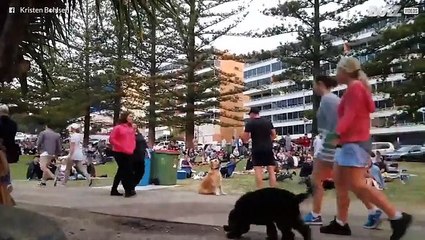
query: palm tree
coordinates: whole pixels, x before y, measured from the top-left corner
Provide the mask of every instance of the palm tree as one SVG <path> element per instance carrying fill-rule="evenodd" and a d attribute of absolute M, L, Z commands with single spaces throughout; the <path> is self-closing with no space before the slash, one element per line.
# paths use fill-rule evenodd
<path fill-rule="evenodd" d="M 45 85 L 52 80 L 44 64 L 44 60 L 56 42 L 66 42 L 66 29 L 67 21 L 72 15 L 72 11 L 77 9 L 77 7 L 82 5 L 82 0 L 29 0 L 25 1 L 15 0 L 0 0 L 0 83 L 10 82 L 15 78 L 19 79 L 23 93 L 27 92 L 27 74 L 30 69 L 30 58 L 40 67 Z M 149 6 L 164 7 L 169 7 L 170 0 L 110 0 L 114 8 L 115 12 L 121 21 L 125 21 L 127 25 L 133 26 L 129 16 L 130 11 L 135 11 L 139 14 L 145 9 L 149 9 Z M 20 13 L 20 7 L 35 8 L 55 7 L 61 9 L 68 9 L 67 13 L 62 14 L 46 13 L 28 14 Z M 101 0 L 96 0 L 98 7 Z M 16 12 L 11 11 L 13 7 Z"/>

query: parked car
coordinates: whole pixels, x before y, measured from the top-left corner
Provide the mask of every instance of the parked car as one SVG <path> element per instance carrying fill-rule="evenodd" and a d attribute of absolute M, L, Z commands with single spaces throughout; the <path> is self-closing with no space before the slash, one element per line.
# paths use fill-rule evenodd
<path fill-rule="evenodd" d="M 169 142 L 170 141 L 164 141 L 160 142 L 153 147 L 153 150 L 160 150 L 167 149 Z"/>
<path fill-rule="evenodd" d="M 398 149 L 392 152 L 388 153 L 382 155 L 385 160 L 392 161 L 399 161 L 420 162 L 425 162 L 425 151 L 423 150 L 421 145 L 403 145 Z"/>
<path fill-rule="evenodd" d="M 377 150 L 378 151 L 382 154 L 381 155 L 388 153 L 396 151 L 395 150 L 395 148 L 393 144 L 389 142 L 372 142 L 372 153 L 373 151 L 376 155 Z"/>
<path fill-rule="evenodd" d="M 216 141 L 212 141 L 214 142 L 207 143 L 203 146 L 204 150 L 210 145 L 211 145 L 212 150 L 219 151 L 221 150 L 221 144 L 220 144 Z"/>

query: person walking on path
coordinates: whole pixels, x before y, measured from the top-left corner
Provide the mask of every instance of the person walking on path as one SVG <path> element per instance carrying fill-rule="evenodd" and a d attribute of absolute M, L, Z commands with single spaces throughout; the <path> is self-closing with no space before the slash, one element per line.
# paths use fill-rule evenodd
<path fill-rule="evenodd" d="M 9 163 L 14 163 L 18 162 L 20 153 L 20 146 L 15 143 L 15 139 L 17 131 L 17 126 L 16 122 L 11 119 L 9 115 L 9 109 L 7 105 L 2 104 L 1 106 L 0 104 L 0 139 L 3 139 L 3 146 L 5 147 L 5 151 L 6 157 Z"/>
<path fill-rule="evenodd" d="M 134 174 L 134 188 L 137 186 L 143 177 L 145 173 L 145 157 L 147 149 L 147 143 L 144 136 L 141 134 L 136 124 L 133 124 L 133 127 L 136 134 L 135 138 L 136 140 L 136 146 L 133 155 L 133 166 L 132 166 Z"/>
<path fill-rule="evenodd" d="M 368 78 L 361 68 L 361 64 L 356 58 L 350 57 L 343 57 L 337 65 L 337 81 L 348 86 L 341 100 L 338 110 L 338 121 L 335 133 L 331 134 L 330 141 L 333 145 L 338 147 L 335 153 L 334 179 L 335 183 L 337 198 L 337 217 L 328 225 L 320 228 L 321 233 L 341 235 L 351 235 L 351 230 L 348 224 L 349 194 L 351 190 L 358 198 L 364 202 L 369 202 L 380 208 L 388 216 L 393 231 L 390 240 L 400 240 L 405 234 L 412 221 L 412 216 L 406 213 L 400 212 L 388 200 L 384 193 L 366 183 L 367 169 L 371 161 L 370 154 L 371 150 L 370 121 L 371 123 L 370 115 L 375 109 L 375 105 L 372 97 L 371 88 L 368 82 Z"/>
<path fill-rule="evenodd" d="M 45 123 L 45 130 L 40 133 L 37 140 L 37 149 L 40 155 L 40 167 L 43 172 L 43 175 L 39 186 L 46 186 L 47 179 L 55 179 L 55 175 L 48 167 L 55 158 L 60 155 L 62 151 L 61 144 L 61 139 L 60 134 L 54 131 Z"/>
<path fill-rule="evenodd" d="M 65 160 L 66 162 L 66 166 L 65 175 L 62 184 L 65 186 L 69 178 L 70 174 L 70 173 L 74 164 L 78 171 L 82 173 L 88 182 L 88 185 L 91 186 L 92 184 L 92 180 L 90 175 L 87 171 L 87 166 L 82 165 L 85 160 L 86 162 L 86 157 L 84 153 L 83 152 L 83 146 L 82 148 L 83 140 L 83 136 L 80 132 L 79 128 L 71 125 L 70 144 L 69 157 Z"/>
<path fill-rule="evenodd" d="M 315 225 L 322 225 L 321 210 L 324 193 L 322 182 L 327 179 L 332 178 L 332 173 L 336 148 L 329 142 L 327 135 L 335 132 L 338 120 L 338 107 L 341 99 L 330 91 L 337 86 L 337 82 L 333 78 L 326 76 L 318 76 L 315 80 L 313 88 L 316 93 L 321 97 L 321 102 L 317 114 L 319 133 L 325 140 L 321 146 L 314 145 L 315 157 L 313 171 L 312 175 L 313 179 L 314 192 L 313 199 L 313 210 L 305 216 L 304 220 L 306 224 Z M 369 212 L 369 215 L 367 220 L 363 227 L 369 229 L 374 229 L 380 224 L 381 220 L 382 211 L 378 210 L 375 206 L 366 201 L 364 203 Z"/>
<path fill-rule="evenodd" d="M 276 165 L 273 150 L 273 145 L 272 141 L 276 138 L 276 132 L 271 121 L 265 118 L 261 118 L 259 114 L 260 110 L 256 107 L 250 108 L 249 114 L 250 118 L 246 124 L 244 132 L 242 136 L 243 141 L 246 143 L 252 138 L 252 162 L 253 162 L 256 180 L 256 185 L 258 189 L 263 188 L 263 167 L 267 167 L 267 169 L 269 176 L 269 181 L 270 187 L 276 187 L 276 182 L 275 167 Z"/>
<path fill-rule="evenodd" d="M 109 140 L 112 146 L 112 150 L 114 154 L 115 161 L 117 162 L 118 167 L 113 183 L 111 190 L 111 196 L 122 196 L 123 194 L 119 193 L 117 189 L 120 182 L 122 182 L 125 192 L 124 196 L 129 198 L 137 194 L 134 190 L 134 175 L 132 169 L 132 159 L 134 151 L 136 147 L 136 137 L 135 132 L 132 125 L 133 123 L 133 115 L 129 112 L 123 112 L 120 116 L 118 125 L 115 126 L 111 132 Z"/>
<path fill-rule="evenodd" d="M 304 220 L 306 224 L 315 225 L 322 225 L 321 210 L 324 193 L 324 189 L 322 185 L 322 182 L 327 179 L 332 178 L 332 172 L 334 161 L 335 147 L 328 143 L 320 141 L 320 137 L 326 140 L 326 135 L 331 132 L 334 132 L 338 120 L 337 111 L 340 100 L 338 96 L 331 92 L 332 88 L 337 86 L 337 81 L 328 76 L 319 76 L 314 80 L 313 90 L 322 98 L 317 113 L 318 128 L 320 135 L 316 136 L 314 147 L 314 157 L 312 179 L 314 189 L 313 202 L 313 210 L 305 216 Z"/>

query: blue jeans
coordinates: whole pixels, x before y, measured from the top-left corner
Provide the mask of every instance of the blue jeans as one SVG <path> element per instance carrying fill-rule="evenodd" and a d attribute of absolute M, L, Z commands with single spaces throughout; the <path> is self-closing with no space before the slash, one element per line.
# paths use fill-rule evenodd
<path fill-rule="evenodd" d="M 379 167 L 373 164 L 372 165 L 370 169 L 369 168 L 370 173 L 374 179 L 379 185 L 380 188 L 385 188 L 385 182 L 383 178 Z"/>

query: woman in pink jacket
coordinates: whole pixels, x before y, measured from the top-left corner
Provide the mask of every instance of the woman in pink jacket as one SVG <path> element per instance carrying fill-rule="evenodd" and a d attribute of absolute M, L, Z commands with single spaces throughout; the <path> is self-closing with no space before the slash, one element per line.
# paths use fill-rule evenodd
<path fill-rule="evenodd" d="M 133 182 L 133 176 L 131 164 L 132 164 L 132 156 L 135 149 L 136 144 L 135 137 L 135 132 L 132 125 L 133 123 L 133 115 L 129 112 L 125 112 L 120 115 L 119 122 L 113 129 L 110 135 L 109 141 L 112 146 L 112 150 L 114 153 L 114 158 L 117 163 L 118 167 L 116 175 L 115 175 L 111 191 L 111 196 L 122 196 L 123 194 L 119 193 L 117 189 L 120 182 L 122 182 L 125 192 L 124 197 L 131 197 L 136 195 Z"/>
<path fill-rule="evenodd" d="M 368 185 L 365 177 L 371 161 L 371 143 L 370 128 L 371 122 L 370 115 L 375 111 L 375 105 L 372 98 L 371 87 L 368 82 L 368 78 L 361 68 L 361 64 L 356 58 L 350 57 L 343 57 L 337 65 L 337 81 L 341 84 L 346 84 L 347 88 L 341 100 L 338 110 L 338 121 L 335 134 L 333 134 L 331 142 L 338 146 L 335 156 L 334 178 L 337 195 L 337 217 L 327 226 L 321 227 L 320 232 L 323 233 L 341 235 L 351 235 L 351 231 L 348 225 L 349 191 L 351 191 L 361 200 L 368 205 L 373 204 L 383 211 L 389 218 L 393 232 L 389 240 L 398 240 L 403 237 L 412 220 L 412 216 L 408 214 L 398 211 L 388 200 L 382 191 Z M 369 216 L 375 221 L 379 221 L 380 214 L 376 208 Z"/>

